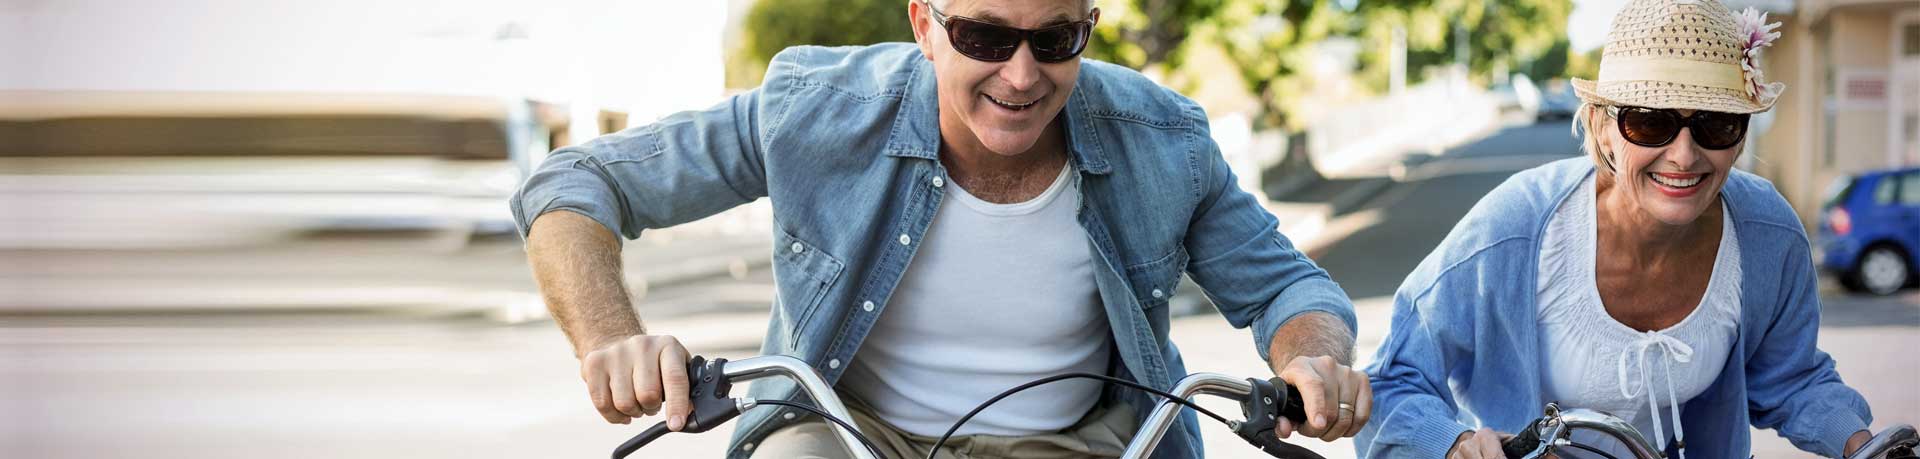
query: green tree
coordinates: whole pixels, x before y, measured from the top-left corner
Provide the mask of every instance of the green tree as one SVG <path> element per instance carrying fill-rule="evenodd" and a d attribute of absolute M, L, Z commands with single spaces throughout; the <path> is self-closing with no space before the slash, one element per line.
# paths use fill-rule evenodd
<path fill-rule="evenodd" d="M 1498 67 L 1520 72 L 1533 68 L 1541 76 L 1553 77 L 1533 63 L 1556 52 L 1555 47 L 1565 40 L 1568 17 L 1572 9 L 1571 0 L 1360 0 L 1356 10 L 1365 49 L 1362 55 L 1363 74 L 1370 85 L 1376 88 L 1387 87 L 1388 51 L 1394 28 L 1403 28 L 1406 33 L 1408 78 L 1417 81 L 1427 68 L 1456 63 L 1463 36 L 1469 71 L 1473 77 L 1485 80 Z M 1548 67 L 1559 65 L 1549 62 Z"/>
<path fill-rule="evenodd" d="M 1567 76 L 1569 67 L 1573 54 L 1570 50 L 1570 42 L 1567 38 L 1562 37 L 1540 57 L 1529 64 L 1524 70 L 1531 79 L 1537 82 L 1544 82 L 1550 79 Z"/>
<path fill-rule="evenodd" d="M 1260 109 L 1254 118 L 1256 128 L 1300 128 L 1290 115 L 1293 102 L 1310 89 L 1312 83 L 1306 73 L 1313 61 L 1313 46 L 1328 37 L 1345 31 L 1346 13 L 1325 2 L 1312 0 L 1229 0 L 1211 20 L 1215 40 L 1235 67 L 1245 87 L 1257 100 Z"/>
<path fill-rule="evenodd" d="M 1597 80 L 1598 66 L 1603 48 L 1597 47 L 1584 52 L 1569 51 L 1568 57 L 1569 61 L 1566 71 L 1566 77 L 1579 78 L 1590 80 Z"/>
<path fill-rule="evenodd" d="M 742 49 L 735 53 L 731 67 L 740 71 L 729 70 L 728 85 L 734 87 L 754 86 L 758 84 L 770 59 L 780 51 L 795 45 L 820 45 L 824 46 L 863 45 L 885 42 L 913 41 L 905 0 L 757 0 L 744 19 Z"/>
<path fill-rule="evenodd" d="M 1141 70 L 1160 64 L 1167 68 L 1178 68 L 1183 64 L 1189 36 L 1199 27 L 1216 16 L 1224 0 L 1109 0 L 1096 3 L 1103 9 L 1103 16 L 1088 44 L 1087 56 Z"/>

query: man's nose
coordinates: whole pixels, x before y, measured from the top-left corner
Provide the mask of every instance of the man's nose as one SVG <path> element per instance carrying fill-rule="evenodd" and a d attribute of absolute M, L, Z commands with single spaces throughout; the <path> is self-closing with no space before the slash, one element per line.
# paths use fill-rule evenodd
<path fill-rule="evenodd" d="M 1031 47 L 1024 41 L 1017 44 L 1016 52 L 1009 60 L 1003 63 L 999 72 L 999 77 L 1009 85 L 1015 91 L 1024 92 L 1032 89 L 1041 80 L 1040 64 L 1031 52 Z"/>

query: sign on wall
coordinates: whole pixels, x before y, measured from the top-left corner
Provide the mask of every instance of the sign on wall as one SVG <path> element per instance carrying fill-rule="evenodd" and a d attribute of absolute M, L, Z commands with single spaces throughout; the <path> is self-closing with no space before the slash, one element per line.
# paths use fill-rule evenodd
<path fill-rule="evenodd" d="M 1835 69 L 1833 92 L 1830 99 L 1837 111 L 1878 111 L 1887 109 L 1890 90 L 1889 73 L 1883 69 L 1849 68 Z"/>

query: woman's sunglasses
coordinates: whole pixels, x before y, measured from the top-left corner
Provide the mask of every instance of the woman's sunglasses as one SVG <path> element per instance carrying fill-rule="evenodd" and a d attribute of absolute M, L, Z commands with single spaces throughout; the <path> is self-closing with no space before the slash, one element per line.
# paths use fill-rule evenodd
<path fill-rule="evenodd" d="M 1721 150 L 1731 148 L 1743 140 L 1751 115 L 1698 110 L 1690 116 L 1682 116 L 1678 110 L 1627 106 L 1622 107 L 1609 107 L 1609 112 L 1618 122 L 1618 127 L 1625 139 L 1634 144 L 1645 147 L 1659 147 L 1667 145 L 1676 139 L 1683 127 L 1690 128 L 1694 141 L 1704 149 Z"/>
<path fill-rule="evenodd" d="M 1023 41 L 1028 42 L 1036 60 L 1046 63 L 1062 62 L 1078 56 L 1086 46 L 1094 23 L 1091 18 L 1084 20 L 1030 30 L 995 24 L 962 16 L 950 16 L 938 10 L 929 2 L 923 1 L 937 23 L 946 30 L 952 46 L 960 53 L 973 59 L 989 62 L 1001 62 L 1010 59 Z"/>

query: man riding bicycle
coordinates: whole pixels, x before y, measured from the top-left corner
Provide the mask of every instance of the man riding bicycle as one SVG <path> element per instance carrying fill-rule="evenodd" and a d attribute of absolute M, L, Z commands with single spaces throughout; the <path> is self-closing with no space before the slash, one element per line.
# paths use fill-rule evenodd
<path fill-rule="evenodd" d="M 1085 0 L 1025 1 L 913 0 L 908 10 L 917 43 L 838 48 L 797 47 L 773 58 L 763 85 L 704 111 L 685 113 L 553 152 L 511 201 L 542 294 L 576 350 L 595 408 L 611 423 L 662 413 L 673 430 L 685 428 L 687 351 L 671 336 L 648 330 L 634 312 L 621 280 L 618 237 L 692 221 L 762 197 L 772 200 L 777 294 L 761 353 L 793 356 L 814 367 L 848 403 L 860 428 L 890 455 L 924 456 L 946 426 L 981 401 L 1017 383 L 1071 371 L 1107 374 L 1164 390 L 1187 372 L 1168 334 L 1168 302 L 1185 272 L 1236 327 L 1252 328 L 1256 350 L 1281 378 L 1300 389 L 1309 418 L 1303 426 L 1284 421 L 1275 431 L 1331 440 L 1352 435 L 1368 422 L 1371 396 L 1367 376 L 1349 367 L 1356 323 L 1347 294 L 1277 230 L 1277 220 L 1236 184 L 1195 103 L 1127 69 L 1078 58 L 1100 13 Z M 1115 457 L 1154 403 L 1140 392 L 1072 381 L 1017 394 L 975 418 L 938 453 L 943 456 Z M 824 422 L 785 408 L 745 413 L 727 453 L 730 458 L 836 456 L 846 454 Z M 1154 457 L 1201 457 L 1196 418 L 1186 411 Z M 750 391 L 759 400 L 799 398 L 790 382 L 759 382 Z"/>

